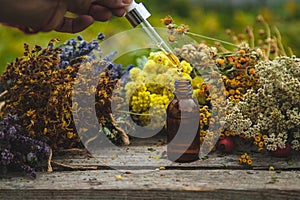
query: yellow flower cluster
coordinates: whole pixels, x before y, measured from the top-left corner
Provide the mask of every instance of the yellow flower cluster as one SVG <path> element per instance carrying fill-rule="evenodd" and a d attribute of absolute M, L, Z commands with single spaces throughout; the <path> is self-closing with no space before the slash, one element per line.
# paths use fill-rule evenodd
<path fill-rule="evenodd" d="M 144 67 L 144 71 L 149 74 L 150 73 L 151 74 L 155 73 L 158 74 L 165 73 L 165 70 L 163 66 L 169 67 L 166 69 L 172 69 L 171 72 L 174 71 L 175 68 L 177 73 L 180 69 L 181 74 L 181 78 L 191 80 L 190 73 L 192 72 L 193 68 L 188 62 L 184 61 L 184 60 L 180 62 L 180 66 L 177 66 L 164 52 L 158 51 L 160 52 L 151 52 L 149 56 L 148 61 L 145 65 Z"/>
<path fill-rule="evenodd" d="M 256 88 L 258 85 L 258 77 L 256 73 L 256 64 L 263 59 L 261 51 L 257 50 L 254 50 L 246 46 L 241 46 L 239 50 L 229 55 L 224 55 L 216 59 L 216 63 L 219 70 L 222 75 L 222 78 L 224 82 L 224 86 L 225 86 L 227 90 L 226 95 L 230 100 L 234 100 L 238 103 L 242 99 L 247 90 L 251 88 Z"/>
<path fill-rule="evenodd" d="M 235 132 L 230 131 L 226 130 L 227 131 L 223 131 L 220 135 L 220 138 L 230 137 L 231 136 L 235 136 L 236 135 Z"/>
<path fill-rule="evenodd" d="M 251 158 L 250 155 L 249 155 L 246 153 L 245 153 L 241 155 L 238 160 L 240 164 L 251 166 L 252 164 L 253 163 Z"/>
<path fill-rule="evenodd" d="M 185 61 L 180 61 L 181 75 L 178 72 L 179 68 L 175 65 L 165 53 L 158 51 L 160 52 L 151 52 L 146 63 L 142 69 L 137 67 L 130 70 L 130 82 L 127 83 L 125 87 L 126 93 L 126 100 L 130 107 L 130 112 L 135 115 L 141 125 L 145 126 L 147 125 L 151 128 L 156 128 L 161 127 L 164 120 L 165 112 L 167 107 L 173 96 L 174 87 L 174 83 L 176 79 L 183 78 L 191 80 L 192 79 L 189 74 L 191 73 L 193 69 L 191 65 Z"/>
<path fill-rule="evenodd" d="M 264 144 L 264 140 L 265 140 L 269 137 L 266 135 L 261 135 L 260 133 L 258 134 L 254 137 L 254 141 L 253 143 L 258 147 L 258 151 L 260 152 L 263 151 Z"/>
<path fill-rule="evenodd" d="M 240 73 L 240 74 L 233 77 L 230 77 L 223 75 L 222 78 L 224 80 L 224 84 L 227 90 L 225 94 L 227 98 L 228 98 L 231 100 L 236 100 L 236 102 L 240 102 L 238 101 L 242 100 L 243 96 L 246 92 L 248 89 L 257 87 L 257 82 L 258 78 L 253 76 L 249 76 L 246 74 L 244 74 Z"/>
<path fill-rule="evenodd" d="M 150 92 L 146 90 L 146 87 L 144 86 L 139 88 L 138 89 L 138 90 L 132 98 L 131 101 L 132 111 L 138 113 L 144 112 L 148 110 L 149 105 L 151 101 L 150 100 Z"/>
<path fill-rule="evenodd" d="M 204 127 L 205 126 L 209 126 L 209 121 L 211 117 L 211 112 L 209 111 L 209 107 L 207 105 L 203 106 L 200 110 L 200 126 L 202 130 Z"/>
<path fill-rule="evenodd" d="M 191 65 L 187 62 L 186 61 L 182 61 L 180 66 L 180 70 L 182 74 L 183 75 L 181 75 L 183 79 L 187 79 L 191 80 L 191 78 L 189 74 L 191 73 L 193 69 Z"/>

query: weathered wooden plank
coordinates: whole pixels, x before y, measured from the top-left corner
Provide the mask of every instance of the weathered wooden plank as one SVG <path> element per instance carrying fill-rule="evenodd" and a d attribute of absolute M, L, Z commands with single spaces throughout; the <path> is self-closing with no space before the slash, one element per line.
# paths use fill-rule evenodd
<path fill-rule="evenodd" d="M 96 151 L 92 153 L 92 157 L 87 158 L 87 154 L 81 153 L 63 154 L 54 157 L 54 161 L 73 166 L 95 166 L 100 168 L 107 166 L 119 169 L 154 169 L 163 166 L 170 168 L 176 168 L 217 169 L 225 168 L 232 169 L 245 169 L 245 166 L 239 164 L 238 159 L 242 152 L 235 152 L 232 154 L 225 155 L 218 152 L 213 152 L 209 154 L 203 159 L 190 163 L 176 163 L 172 162 L 167 159 L 167 147 L 163 136 L 145 140 L 134 140 L 130 146 L 117 147 L 112 149 L 104 150 L 100 152 Z M 272 165 L 275 169 L 288 170 L 300 170 L 300 155 L 296 154 L 283 158 L 274 157 L 267 153 L 249 153 L 253 162 L 252 169 L 267 169 Z"/>
<path fill-rule="evenodd" d="M 155 140 L 133 140 L 132 145 L 127 147 L 120 147 L 108 152 L 93 153 L 91 158 L 85 151 L 77 151 L 61 153 L 56 153 L 53 159 L 54 173 L 39 173 L 37 179 L 33 180 L 19 177 L 1 177 L 0 182 L 0 199 L 128 199 L 233 199 L 300 199 L 300 155 L 296 154 L 286 158 L 278 158 L 262 153 L 256 153 L 250 154 L 253 161 L 252 170 L 238 164 L 237 160 L 240 155 L 239 151 L 225 156 L 215 152 L 209 154 L 207 158 L 191 163 L 175 163 L 168 160 L 166 156 L 166 147 L 164 139 L 155 138 Z M 55 165 L 56 161 L 69 167 Z M 268 171 L 270 165 L 274 167 L 275 171 Z"/>
<path fill-rule="evenodd" d="M 168 160 L 166 153 L 166 146 L 164 137 L 159 136 L 151 139 L 141 140 L 133 140 L 132 144 L 129 146 L 118 147 L 107 153 L 102 152 L 90 155 L 86 150 L 79 150 L 56 153 L 54 155 L 53 161 L 76 168 L 77 166 L 88 167 L 92 167 L 89 169 L 104 169 L 108 168 L 125 169 L 155 169 L 163 166 L 169 169 L 246 169 L 250 167 L 240 165 L 237 160 L 241 154 L 237 152 L 225 155 L 218 152 L 211 152 L 206 158 L 190 163 L 175 163 Z M 275 168 L 275 170 L 300 170 L 300 154 L 294 154 L 288 157 L 280 158 L 272 156 L 267 153 L 249 153 L 253 161 L 252 169 L 267 169 L 271 166 Z M 56 166 L 54 162 L 54 167 Z"/>
<path fill-rule="evenodd" d="M 252 170 L 141 170 L 129 171 L 107 170 L 91 170 L 89 171 L 75 171 L 63 172 L 43 173 L 39 174 L 37 180 L 30 180 L 23 178 L 8 178 L 0 180 L 0 198 L 5 199 L 111 199 L 177 199 L 262 199 L 300 199 L 300 175 L 298 171 L 283 171 L 280 173 L 274 171 Z"/>
<path fill-rule="evenodd" d="M 166 167 L 170 169 L 174 168 L 175 169 L 245 169 L 249 168 L 256 169 L 263 169 L 267 170 L 270 166 L 278 170 L 300 170 L 300 157 L 296 155 L 286 158 L 280 158 L 268 156 L 260 154 L 256 154 L 252 156 L 253 163 L 251 167 L 239 164 L 237 158 L 238 160 L 239 155 L 233 154 L 229 155 L 221 156 L 215 153 L 209 155 L 205 160 L 200 160 L 190 163 L 177 163 L 171 162 L 164 157 L 160 157 L 156 155 L 142 155 L 132 154 L 124 156 L 120 155 L 116 157 L 93 157 L 89 158 L 76 156 L 72 158 L 68 157 L 55 157 L 54 161 L 68 165 L 73 166 L 94 166 L 98 168 L 104 168 L 108 167 L 120 169 L 153 169 L 158 168 L 162 166 Z"/>

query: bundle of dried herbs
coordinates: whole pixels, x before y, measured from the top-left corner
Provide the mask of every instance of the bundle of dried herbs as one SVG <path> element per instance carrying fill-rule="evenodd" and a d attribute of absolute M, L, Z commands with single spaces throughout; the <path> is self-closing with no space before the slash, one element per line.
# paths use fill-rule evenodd
<path fill-rule="evenodd" d="M 59 46 L 56 44 L 57 40 L 51 40 L 46 48 L 42 48 L 36 45 L 32 50 L 25 44 L 25 51 L 23 56 L 8 64 L 6 71 L 0 76 L 1 89 L 6 93 L 1 97 L 5 104 L 1 110 L 0 116 L 2 118 L 10 114 L 19 116 L 22 129 L 24 135 L 43 141 L 50 145 L 53 150 L 73 148 L 82 148 L 83 146 L 77 132 L 72 113 L 73 106 L 77 103 L 72 101 L 73 87 L 75 83 L 77 74 L 80 68 L 83 67 L 83 71 L 92 75 L 83 77 L 85 86 L 89 86 L 92 81 L 97 80 L 97 91 L 93 91 L 96 97 L 95 106 L 102 112 L 97 112 L 97 116 L 101 129 L 106 127 L 110 130 L 116 129 L 115 134 L 108 136 L 112 141 L 119 144 L 123 143 L 128 144 L 129 142 L 127 136 L 122 129 L 118 127 L 112 116 L 107 117 L 110 112 L 111 94 L 117 79 L 123 74 L 122 69 L 112 62 L 113 53 L 103 58 L 101 50 L 99 47 L 99 39 L 103 39 L 102 34 L 99 34 L 97 39 L 87 42 L 80 35 L 76 39 L 72 39 Z M 85 67 L 89 65 L 94 67 L 91 68 Z M 81 107 L 82 110 L 89 108 Z M 105 91 L 105 95 L 100 91 Z"/>

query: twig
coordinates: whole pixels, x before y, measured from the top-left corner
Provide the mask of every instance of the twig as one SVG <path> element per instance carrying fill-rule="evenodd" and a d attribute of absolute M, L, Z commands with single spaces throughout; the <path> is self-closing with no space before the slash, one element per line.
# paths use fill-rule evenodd
<path fill-rule="evenodd" d="M 72 169 L 75 170 L 96 170 L 99 168 L 96 166 L 86 166 L 76 165 L 78 166 L 65 164 L 59 162 L 53 161 L 51 161 L 52 164 L 66 168 Z"/>
<path fill-rule="evenodd" d="M 93 137 L 88 139 L 84 144 L 84 145 L 87 149 L 89 143 L 93 141 L 98 138 L 98 135 L 96 135 Z"/>
<path fill-rule="evenodd" d="M 113 125 L 121 135 L 122 140 L 124 144 L 125 145 L 129 145 L 130 143 L 129 138 L 127 134 L 123 129 L 119 127 L 112 114 L 111 112 L 109 115 L 111 119 L 111 122 Z"/>
<path fill-rule="evenodd" d="M 87 152 L 87 150 L 83 148 L 84 149 L 78 148 L 73 148 L 69 149 L 62 149 L 57 151 L 60 152 L 64 152 L 62 153 L 67 152 L 67 153 L 70 152 Z"/>
<path fill-rule="evenodd" d="M 4 108 L 5 102 L 5 101 L 1 102 L 0 103 L 0 112 L 3 106 Z"/>
<path fill-rule="evenodd" d="M 51 165 L 53 153 L 52 154 L 52 149 L 50 149 L 50 154 L 48 160 L 48 167 L 47 172 L 53 172 L 52 166 Z"/>
<path fill-rule="evenodd" d="M 0 94 L 0 101 L 4 101 L 4 99 L 1 99 L 9 92 L 6 90 L 4 91 Z"/>

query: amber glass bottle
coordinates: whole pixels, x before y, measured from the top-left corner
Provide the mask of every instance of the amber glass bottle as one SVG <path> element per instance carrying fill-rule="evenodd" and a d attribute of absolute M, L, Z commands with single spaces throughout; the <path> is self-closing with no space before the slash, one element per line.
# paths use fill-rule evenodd
<path fill-rule="evenodd" d="M 200 114 L 199 109 L 197 104 L 192 97 L 192 86 L 189 80 L 180 79 L 175 81 L 175 90 L 174 94 L 175 96 L 168 106 L 167 111 L 167 151 L 168 159 L 172 161 L 179 162 L 191 162 L 199 159 L 200 143 L 199 126 Z"/>

